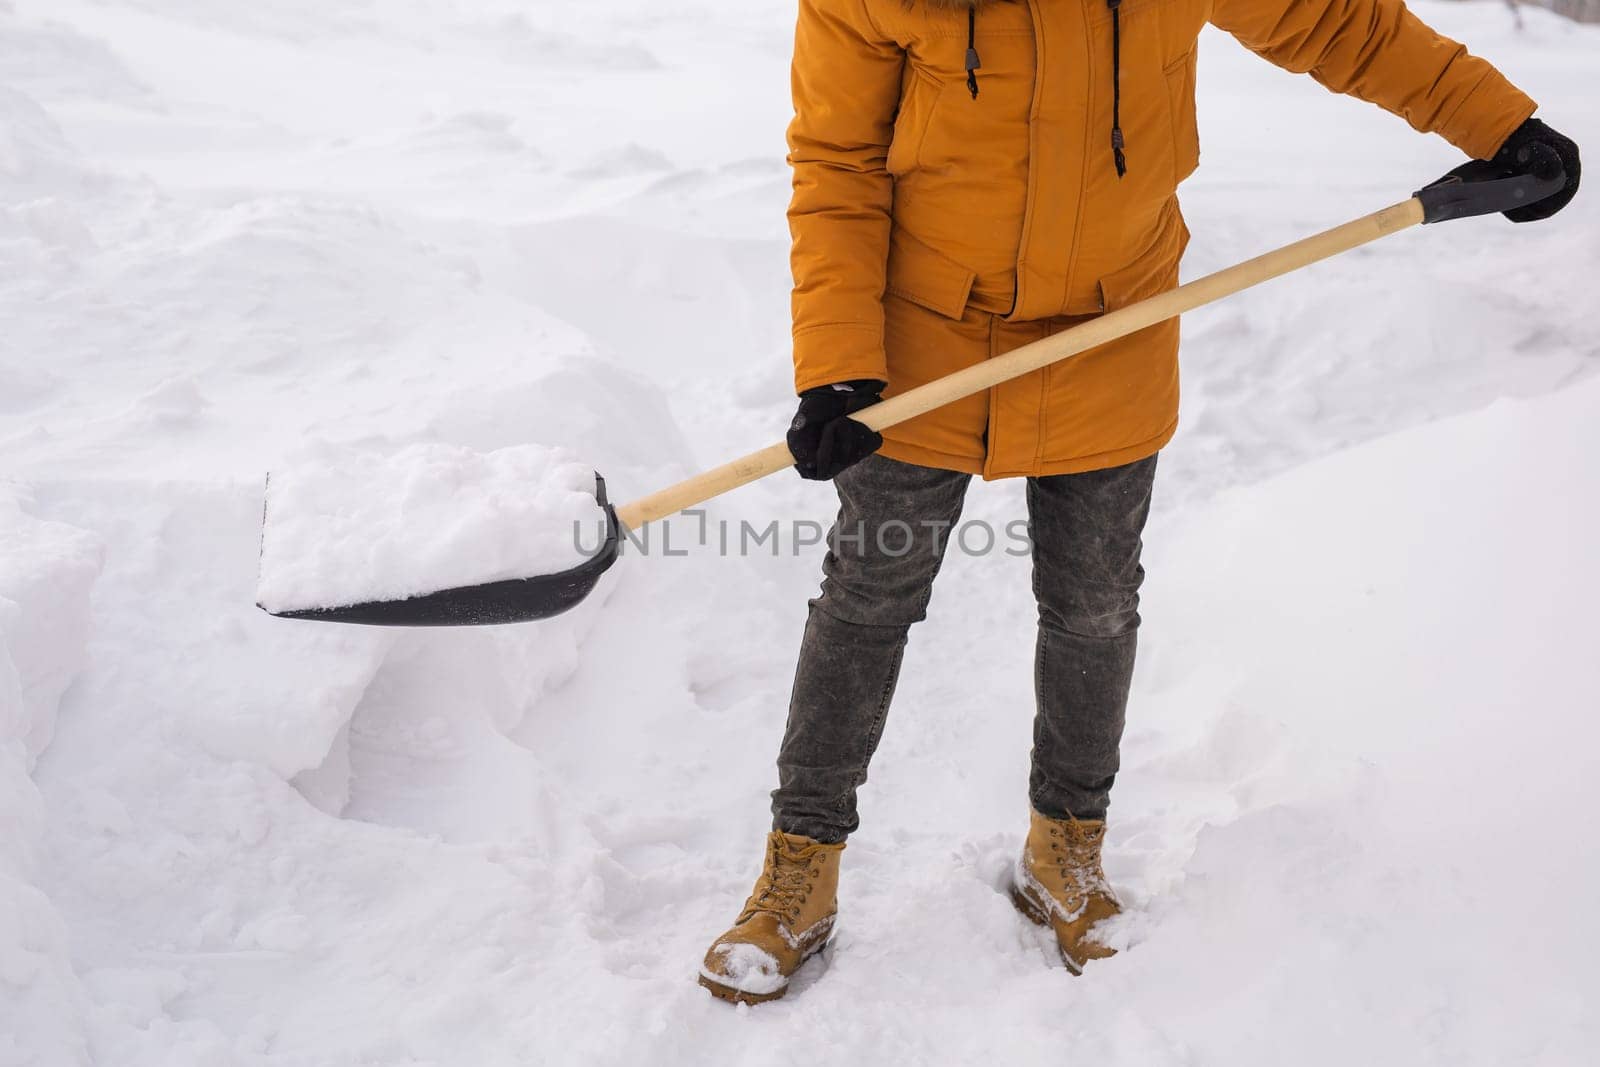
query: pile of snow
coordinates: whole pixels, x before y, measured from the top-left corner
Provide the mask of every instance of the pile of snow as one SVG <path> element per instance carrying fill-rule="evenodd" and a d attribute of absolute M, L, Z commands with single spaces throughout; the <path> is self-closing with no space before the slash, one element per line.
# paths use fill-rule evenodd
<path fill-rule="evenodd" d="M 1530 402 L 1499 401 L 1484 411 L 1383 438 L 1165 520 L 1153 531 L 1147 653 L 1131 725 L 1111 874 L 1131 883 L 1148 910 L 1129 922 L 1127 966 L 1106 980 L 1108 999 L 1120 993 L 1152 1032 L 1181 1043 L 1198 1063 L 1228 1060 L 1238 1033 L 1253 1034 L 1251 1054 L 1265 1062 L 1581 1063 L 1600 1032 L 1589 1006 L 1600 987 L 1591 971 L 1600 853 L 1574 821 L 1594 805 L 1600 728 L 1593 716 L 1600 680 L 1590 611 L 1600 599 L 1600 380 Z M 1196 849 L 1170 881 L 1136 875 L 1148 831 L 1178 813 L 1165 811 L 1177 782 L 1210 797 L 1191 806 Z"/>
<path fill-rule="evenodd" d="M 38 886 L 38 854 L 48 818 L 46 806 L 29 775 L 53 736 L 60 700 L 84 665 L 90 593 L 101 567 L 101 546 L 92 535 L 61 523 L 41 521 L 29 514 L 29 494 L 0 482 L 0 1020 L 0 1063 L 29 1063 L 33 1056 L 54 1057 L 40 1062 L 72 1063 L 82 1055 L 86 1044 L 83 1029 L 84 998 L 68 956 L 69 932 L 56 908 Z"/>
<path fill-rule="evenodd" d="M 61 523 L 40 521 L 29 514 L 29 494 L 0 482 L 0 641 L 0 669 L 5 695 L 0 722 L 0 738 L 19 739 L 30 765 L 46 749 L 53 733 L 58 703 L 81 667 L 88 622 L 88 596 L 101 567 L 100 543 L 90 533 Z"/>
<path fill-rule="evenodd" d="M 580 565 L 604 543 L 607 519 L 596 501 L 595 473 L 562 449 L 528 445 L 483 454 L 457 446 L 418 444 L 394 453 L 339 454 L 277 473 L 269 480 L 257 602 L 272 613 L 405 599 L 428 593 L 510 579 L 555 574 Z"/>

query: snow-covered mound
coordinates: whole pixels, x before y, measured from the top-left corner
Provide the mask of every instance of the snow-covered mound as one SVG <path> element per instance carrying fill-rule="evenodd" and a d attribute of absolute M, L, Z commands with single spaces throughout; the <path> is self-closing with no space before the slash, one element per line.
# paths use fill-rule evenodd
<path fill-rule="evenodd" d="M 1586 843 L 1572 817 L 1594 803 L 1600 662 L 1592 653 L 1591 607 L 1600 599 L 1600 555 L 1592 549 L 1600 505 L 1600 382 L 1590 381 L 1547 399 L 1496 403 L 1487 410 L 1375 441 L 1169 519 L 1156 531 L 1148 649 L 1126 776 L 1123 864 L 1138 850 L 1140 826 L 1160 822 L 1174 783 L 1210 796 L 1191 808 L 1205 823 L 1170 895 L 1152 883 L 1151 911 L 1130 924 L 1129 972 L 1114 981 L 1154 1031 L 1182 1040 L 1198 1062 L 1221 1062 L 1244 1032 L 1261 1061 L 1577 1064 L 1600 1032 L 1584 1006 L 1597 989 L 1588 961 L 1598 932 L 1588 906 L 1600 884 L 1600 849 Z M 1498 1020 L 1482 1017 L 1477 1006 L 1494 1004 Z"/>
<path fill-rule="evenodd" d="M 790 999 L 749 1014 L 712 1001 L 692 980 L 705 946 L 734 914 L 756 870 L 794 656 L 832 493 L 784 476 L 744 488 L 622 562 L 574 612 L 534 626 L 412 633 L 282 622 L 255 609 L 263 475 L 321 456 L 581 455 L 624 500 L 779 437 L 790 414 L 783 144 L 793 0 L 611 0 L 549 12 L 506 0 L 264 0 L 0 0 L 0 857 L 0 1064 L 32 1067 L 400 1064 L 875 1063 L 1580 1063 L 1595 1044 L 1597 856 L 1586 819 L 1594 803 L 1593 530 L 1600 199 L 1586 193 L 1554 223 L 1522 228 L 1491 219 L 1406 233 L 1186 319 L 1184 431 L 1161 458 L 1143 644 L 1107 867 L 1132 909 L 1117 933 L 1129 951 L 1073 981 L 996 889 L 1024 829 L 1033 613 L 1025 558 L 952 555 L 917 633 L 845 865 L 838 946 L 800 974 Z M 1192 276 L 1392 202 L 1459 161 L 1451 148 L 1207 35 L 1200 67 L 1204 167 L 1184 188 Z M 1421 0 L 1422 15 L 1497 60 L 1580 144 L 1600 144 L 1593 71 L 1600 35 L 1538 11 Z M 1021 513 L 1019 485 L 975 486 L 965 515 L 1003 525 Z M 307 566 L 361 582 L 398 573 L 300 541 Z M 721 554 L 719 532 L 779 522 L 780 536 L 743 555 Z"/>
<path fill-rule="evenodd" d="M 97 539 L 82 530 L 33 517 L 28 495 L 0 481 L 0 1013 L 0 1062 L 28 1063 L 37 1055 L 45 1062 L 69 1062 L 85 1050 L 84 1005 L 70 961 L 68 928 L 47 895 L 38 888 L 38 855 L 48 818 L 47 807 L 28 775 L 53 736 L 60 700 L 84 666 L 90 590 L 102 565 Z"/>

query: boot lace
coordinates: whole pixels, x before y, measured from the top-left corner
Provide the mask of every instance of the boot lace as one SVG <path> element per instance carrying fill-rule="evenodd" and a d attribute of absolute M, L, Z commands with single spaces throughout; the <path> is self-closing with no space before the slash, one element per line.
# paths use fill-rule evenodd
<path fill-rule="evenodd" d="M 1104 835 L 1104 825 L 1089 828 L 1075 819 L 1061 825 L 1050 827 L 1051 853 L 1048 862 L 1059 871 L 1064 889 L 1081 896 L 1097 891 L 1109 891 L 1101 862 L 1101 845 Z"/>
<path fill-rule="evenodd" d="M 767 912 L 791 924 L 799 918 L 800 908 L 815 886 L 813 880 L 818 873 L 813 855 L 794 856 L 786 853 L 781 842 L 774 840 L 770 846 L 764 875 L 746 907 L 748 913 Z"/>

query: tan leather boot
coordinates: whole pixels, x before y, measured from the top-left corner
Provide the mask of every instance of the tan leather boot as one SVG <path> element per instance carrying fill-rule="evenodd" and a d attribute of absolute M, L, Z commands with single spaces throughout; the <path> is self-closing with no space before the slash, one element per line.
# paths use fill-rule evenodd
<path fill-rule="evenodd" d="M 1015 871 L 1011 897 L 1018 910 L 1035 924 L 1052 926 L 1063 961 L 1071 973 L 1080 975 L 1087 960 L 1107 958 L 1116 952 L 1094 937 L 1094 925 L 1121 912 L 1121 907 L 1103 873 L 1101 849 L 1106 827 L 1103 820 L 1052 819 L 1034 811 L 1022 856 Z"/>
<path fill-rule="evenodd" d="M 786 993 L 789 980 L 801 965 L 825 946 L 834 926 L 840 853 L 846 846 L 825 844 L 806 837 L 774 831 L 768 835 L 764 868 L 734 926 L 713 943 L 702 965 L 698 982 L 720 999 L 751 1004 L 777 999 Z"/>

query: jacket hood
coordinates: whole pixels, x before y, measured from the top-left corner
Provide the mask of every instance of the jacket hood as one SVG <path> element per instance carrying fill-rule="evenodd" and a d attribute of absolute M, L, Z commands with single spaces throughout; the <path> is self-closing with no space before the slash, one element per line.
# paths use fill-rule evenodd
<path fill-rule="evenodd" d="M 1005 1 L 1003 0 L 925 0 L 927 6 L 936 10 L 957 10 L 972 7 L 980 9 Z"/>

